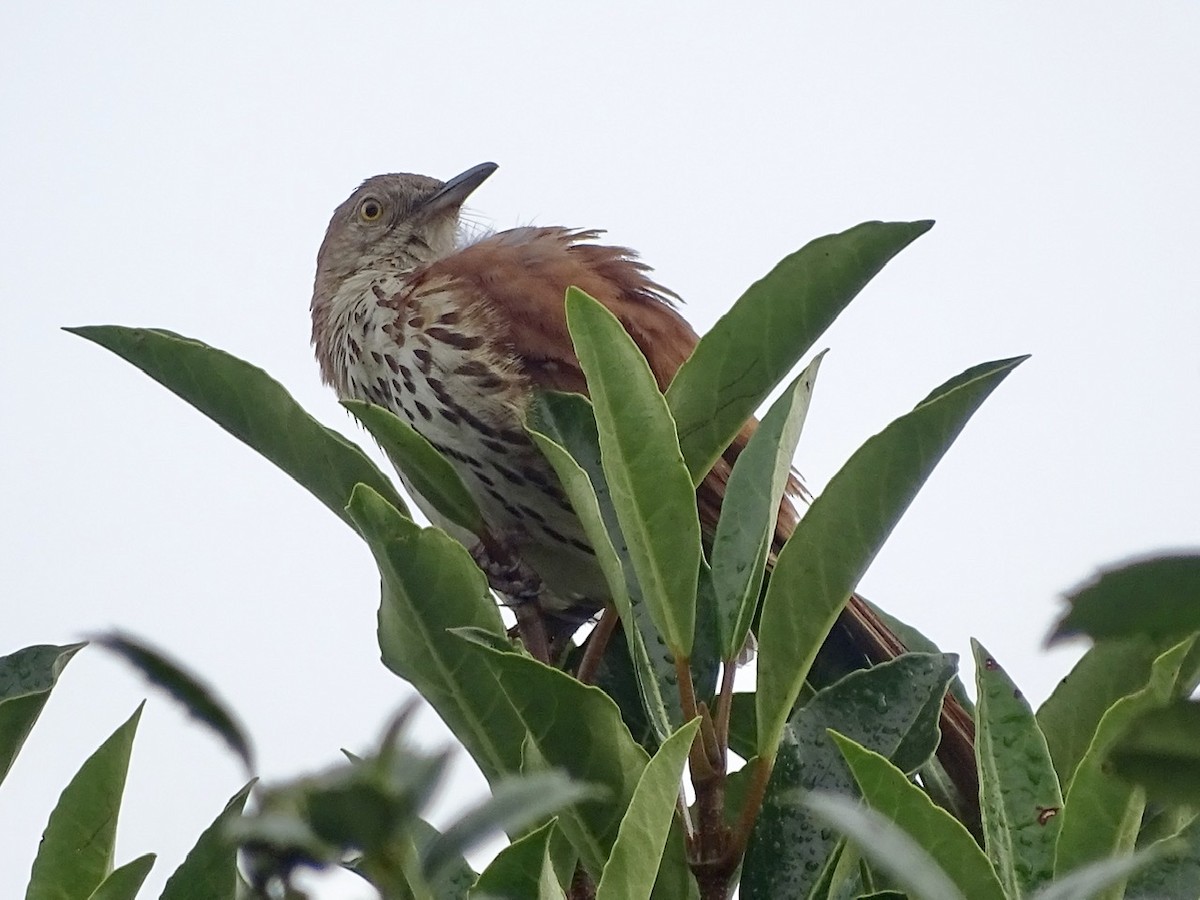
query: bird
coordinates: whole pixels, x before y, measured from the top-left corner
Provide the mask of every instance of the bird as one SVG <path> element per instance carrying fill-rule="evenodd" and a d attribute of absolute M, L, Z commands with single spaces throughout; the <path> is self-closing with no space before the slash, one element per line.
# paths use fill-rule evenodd
<path fill-rule="evenodd" d="M 498 167 L 488 161 L 445 181 L 419 174 L 385 174 L 368 178 L 334 211 L 318 253 L 311 307 L 313 344 L 323 380 L 342 398 L 378 404 L 404 419 L 452 464 L 479 505 L 487 530 L 496 537 L 491 553 L 425 502 L 401 470 L 400 479 L 430 520 L 473 548 L 496 588 L 509 596 L 534 592 L 536 611 L 571 631 L 606 605 L 608 591 L 593 549 L 551 467 L 524 429 L 525 415 L 537 391 L 587 392 L 587 385 L 567 328 L 564 299 L 568 286 L 580 288 L 612 311 L 642 351 L 660 388 L 664 391 L 699 339 L 679 310 L 680 297 L 651 279 L 649 267 L 630 249 L 604 244 L 597 229 L 525 226 L 469 237 L 462 212 L 465 201 Z M 861 598 L 852 595 L 821 656 L 855 657 L 853 664 L 877 664 L 906 652 L 904 644 Z M 730 468 L 754 430 L 751 419 L 696 488 L 697 508 L 705 535 L 712 540 Z M 943 750 L 968 781 L 974 776 L 973 719 L 950 695 L 942 712 Z M 778 513 L 774 546 L 777 551 L 796 527 L 797 509 L 786 497 Z M 793 474 L 788 491 L 794 495 L 803 490 Z"/>

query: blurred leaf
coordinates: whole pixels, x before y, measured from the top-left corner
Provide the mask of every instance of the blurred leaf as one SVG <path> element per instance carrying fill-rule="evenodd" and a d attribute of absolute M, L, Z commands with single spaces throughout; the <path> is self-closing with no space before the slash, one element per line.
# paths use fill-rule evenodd
<path fill-rule="evenodd" d="M 430 509 L 421 509 L 435 524 L 441 518 L 476 536 L 482 536 L 485 528 L 478 506 L 453 465 L 410 425 L 380 405 L 345 399 L 340 402 L 371 434 L 406 481 L 415 500 L 426 503 Z"/>
<path fill-rule="evenodd" d="M 1107 762 L 1108 753 L 1133 720 L 1145 711 L 1163 706 L 1169 701 L 1180 666 L 1192 643 L 1190 638 L 1161 655 L 1153 664 L 1149 680 L 1142 689 L 1117 701 L 1102 717 L 1088 751 L 1081 760 L 1066 795 L 1056 850 L 1055 876 L 1062 877 L 1088 863 L 1128 853 L 1133 849 L 1145 804 L 1144 793 L 1110 771 Z M 1103 895 L 1118 900 L 1122 896 L 1119 884 Z"/>
<path fill-rule="evenodd" d="M 62 793 L 44 831 L 32 869 L 25 900 L 86 900 L 112 871 L 116 828 L 133 740 L 142 710 L 140 704 L 136 711 L 87 759 Z"/>
<path fill-rule="evenodd" d="M 1130 895 L 1122 893 L 1119 888 L 1120 884 L 1129 877 L 1161 860 L 1169 847 L 1156 845 L 1132 854 L 1105 858 L 1077 869 L 1032 895 L 1030 900 L 1092 900 L 1107 890 L 1106 896 L 1122 897 L 1132 900 Z M 1196 896 L 1194 884 L 1191 890 L 1182 896 L 1189 898 Z M 1169 900 L 1166 895 L 1158 895 L 1155 900 Z"/>
<path fill-rule="evenodd" d="M 560 772 L 546 772 L 505 779 L 494 787 L 491 798 L 466 813 L 425 846 L 422 858 L 423 869 L 428 877 L 437 877 L 446 863 L 463 854 L 499 830 L 517 833 L 561 810 L 602 793 L 587 785 L 578 783 Z"/>
<path fill-rule="evenodd" d="M 478 876 L 463 856 L 457 855 L 448 860 L 437 876 L 429 879 L 429 888 L 438 900 L 465 900 L 471 887 L 475 884 Z M 417 817 L 411 822 L 411 834 L 417 858 L 422 857 L 429 843 L 440 836 L 441 832 L 422 818 Z"/>
<path fill-rule="evenodd" d="M 1196 816 L 1176 836 L 1163 843 L 1164 851 L 1147 866 L 1130 879 L 1123 900 L 1193 900 L 1200 895 L 1200 816 Z"/>
<path fill-rule="evenodd" d="M 147 853 L 113 870 L 89 896 L 88 900 L 134 900 L 154 864 L 157 856 L 153 853 Z M 232 898 L 232 893 L 226 897 Z"/>
<path fill-rule="evenodd" d="M 166 882 L 160 900 L 229 900 L 235 896 L 238 876 L 237 861 L 237 847 L 229 832 L 229 825 L 240 816 L 255 782 L 251 781 L 231 797 L 220 814 L 203 832 L 182 863 Z"/>
<path fill-rule="evenodd" d="M 668 404 L 678 426 L 680 445 L 694 484 L 698 483 L 769 394 L 864 286 L 890 259 L 934 225 L 930 220 L 910 223 L 867 222 L 840 233 L 819 238 L 779 262 L 766 276 L 754 283 L 705 336 L 679 370 L 667 392 Z"/>
<path fill-rule="evenodd" d="M 550 855 L 551 836 L 556 826 L 556 820 L 552 820 L 541 827 L 504 848 L 485 869 L 469 894 L 470 900 L 565 900 L 565 895 L 556 878 Z"/>
<path fill-rule="evenodd" d="M 374 555 L 383 580 L 383 596 L 379 616 L 379 639 L 385 666 L 411 683 L 429 702 L 468 751 L 490 781 L 518 771 L 525 728 L 492 677 L 491 670 L 484 660 L 462 652 L 462 640 L 448 633 L 448 629 L 476 626 L 501 637 L 506 633 L 482 575 L 465 548 L 437 528 L 422 528 L 401 514 L 370 488 L 360 485 L 352 495 L 349 511 Z"/>
<path fill-rule="evenodd" d="M 1046 744 L 1027 701 L 1004 670 L 979 642 L 973 640 L 978 698 L 976 748 L 980 778 L 980 802 L 987 853 L 1009 897 L 1022 897 L 1052 880 L 1063 799 Z"/>
<path fill-rule="evenodd" d="M 527 727 L 531 745 L 544 765 L 566 771 L 575 781 L 607 788 L 605 800 L 589 800 L 561 813 L 560 825 L 578 851 L 588 870 L 600 874 L 615 842 L 620 825 L 649 757 L 630 735 L 614 702 L 598 688 L 585 685 L 563 672 L 515 652 L 503 652 L 487 646 L 462 640 L 460 654 L 465 659 L 488 663 L 495 683 L 505 694 Z"/>
<path fill-rule="evenodd" d="M 954 655 L 907 654 L 870 669 L 856 671 L 817 693 L 815 697 L 794 712 L 786 728 L 758 820 L 754 825 L 744 864 L 741 895 L 748 900 L 770 900 L 777 897 L 803 898 L 820 896 L 820 888 L 836 858 L 838 839 L 809 810 L 803 797 L 815 788 L 848 794 L 855 793 L 855 781 L 828 732 L 833 729 L 888 757 L 903 752 L 908 756 L 900 764 L 911 771 L 933 752 L 938 740 L 938 716 L 946 686 L 957 666 Z"/>
<path fill-rule="evenodd" d="M 1004 891 L 989 861 L 965 827 L 948 813 L 935 805 L 923 791 L 883 757 L 836 733 L 831 732 L 869 806 L 888 818 L 926 849 L 963 894 L 972 900 L 1005 900 Z"/>
<path fill-rule="evenodd" d="M 252 751 L 244 729 L 226 705 L 211 688 L 166 655 L 134 637 L 116 631 L 94 636 L 92 642 L 114 653 L 139 670 L 146 679 L 166 692 L 184 707 L 187 713 L 217 734 L 240 759 L 247 770 L 253 770 Z"/>
<path fill-rule="evenodd" d="M 195 340 L 163 330 L 105 326 L 90 326 L 64 329 L 103 346 L 142 370 L 278 466 L 350 525 L 345 509 L 355 484 L 367 484 L 406 516 L 407 508 L 390 481 L 356 444 L 316 421 L 296 403 L 289 393 L 263 370 L 229 354 Z"/>
<path fill-rule="evenodd" d="M 568 288 L 566 300 L 567 320 L 587 382 L 598 426 L 604 471 L 621 529 L 627 540 L 635 574 L 654 622 L 674 654 L 690 657 L 694 633 L 697 575 L 701 554 L 700 530 L 693 486 L 679 450 L 674 421 L 645 358 L 621 322 L 597 301 L 575 288 Z"/>
<path fill-rule="evenodd" d="M 61 646 L 49 645 L 30 646 L 0 658 L 0 783 L 5 778 L 46 703 L 50 693 L 63 669 L 73 656 L 85 643 Z"/>
<path fill-rule="evenodd" d="M 1092 580 L 1068 592 L 1067 599 L 1071 606 L 1056 626 L 1050 638 L 1051 642 L 1081 634 L 1097 639 L 1139 636 L 1180 639 L 1200 630 L 1200 555 L 1163 556 L 1125 562 L 1103 570 Z"/>
<path fill-rule="evenodd" d="M 809 793 L 802 802 L 818 817 L 848 836 L 860 853 L 880 869 L 889 873 L 913 896 L 926 900 L 967 900 L 948 875 L 919 843 L 886 817 L 847 796 L 827 791 Z"/>
<path fill-rule="evenodd" d="M 760 596 L 767 557 L 771 549 L 781 502 L 802 428 L 806 417 L 823 353 L 816 357 L 771 406 L 733 466 L 725 492 L 711 552 L 712 578 L 718 608 L 717 621 L 722 659 L 733 659 L 739 654 L 747 638 Z"/>
<path fill-rule="evenodd" d="M 785 723 L 819 649 L 857 583 L 914 496 L 979 405 L 1024 357 L 972 367 L 973 378 L 955 377 L 946 391 L 936 390 L 920 406 L 890 424 L 856 451 L 812 504 L 780 554 L 766 593 L 759 631 L 759 654 L 757 696 L 759 754 L 772 759 Z"/>
<path fill-rule="evenodd" d="M 621 822 L 618 835 L 598 886 L 595 900 L 624 900 L 637 897 L 649 897 L 655 884 L 680 791 L 682 773 L 701 720 L 696 719 L 682 727 L 663 744 L 643 771 L 627 811 Z"/>
<path fill-rule="evenodd" d="M 1167 804 L 1188 804 L 1200 807 L 1200 701 L 1178 700 L 1169 706 L 1148 710 L 1132 720 L 1112 747 L 1109 757 L 1116 774 L 1143 787 L 1149 798 Z"/>
<path fill-rule="evenodd" d="M 612 599 L 622 621 L 642 703 L 658 742 L 667 739 L 673 723 L 683 720 L 676 689 L 677 676 L 672 659 L 643 599 L 610 495 L 601 462 L 598 430 L 590 402 L 579 394 L 538 393 L 530 407 L 527 429 L 555 471 L 582 524 L 610 590 Z"/>

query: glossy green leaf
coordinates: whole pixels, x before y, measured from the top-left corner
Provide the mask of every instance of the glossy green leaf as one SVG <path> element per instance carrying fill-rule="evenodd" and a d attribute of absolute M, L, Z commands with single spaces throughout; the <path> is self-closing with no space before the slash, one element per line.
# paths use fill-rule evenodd
<path fill-rule="evenodd" d="M 612 503 L 601 462 L 598 430 L 590 402 L 582 395 L 558 393 L 538 393 L 529 411 L 528 431 L 554 469 L 581 522 L 603 573 L 624 628 L 644 710 L 658 741 L 665 740 L 682 714 L 675 686 L 678 681 L 673 659 L 653 622 L 633 569 L 633 564 Z"/>
<path fill-rule="evenodd" d="M 1121 897 L 1125 900 L 1133 900 L 1132 896 L 1123 892 L 1120 886 L 1128 878 L 1162 860 L 1170 851 L 1171 845 L 1156 845 L 1134 853 L 1102 859 L 1084 866 L 1069 873 L 1031 896 L 1030 900 L 1091 900 L 1103 896 Z M 1189 900 L 1196 895 L 1196 885 L 1192 884 L 1189 891 L 1178 896 Z M 1173 900 L 1172 895 L 1154 895 L 1155 900 Z"/>
<path fill-rule="evenodd" d="M 1133 720 L 1111 749 L 1108 757 L 1117 775 L 1144 787 L 1148 798 L 1166 804 L 1188 804 L 1200 807 L 1200 700 L 1178 700 L 1165 707 L 1146 711 Z"/>
<path fill-rule="evenodd" d="M 353 400 L 342 400 L 342 404 L 371 433 L 411 490 L 413 497 L 429 520 L 442 527 L 447 522 L 474 536 L 481 536 L 484 531 L 482 515 L 473 497 L 452 464 L 409 424 L 381 406 Z"/>
<path fill-rule="evenodd" d="M 413 685 L 436 710 L 490 780 L 519 769 L 519 748 L 526 732 L 518 716 L 494 682 L 487 662 L 462 652 L 462 640 L 448 633 L 449 628 L 476 627 L 501 637 L 506 633 L 484 578 L 465 548 L 437 528 L 422 528 L 404 516 L 366 485 L 356 488 L 348 510 L 373 553 L 383 581 L 383 596 L 379 616 L 379 640 L 385 665 Z"/>
<path fill-rule="evenodd" d="M 92 637 L 93 643 L 114 653 L 139 670 L 146 679 L 166 692 L 184 707 L 188 714 L 218 735 L 240 759 L 248 771 L 253 769 L 252 751 L 245 730 L 221 698 L 195 675 L 185 670 L 180 664 L 136 638 L 116 631 Z"/>
<path fill-rule="evenodd" d="M 1009 897 L 1024 897 L 1054 877 L 1054 859 L 1063 799 L 1046 743 L 1029 705 L 1012 680 L 980 643 L 971 641 L 975 659 L 978 702 L 976 750 L 980 776 L 980 802 L 987 853 Z"/>
<path fill-rule="evenodd" d="M 694 484 L 698 483 L 775 386 L 781 382 L 838 315 L 891 258 L 932 227 L 932 221 L 906 223 L 867 222 L 838 234 L 818 238 L 780 262 L 766 276 L 754 283 L 702 339 L 676 375 L 666 394 L 678 429 L 680 445 Z"/>
<path fill-rule="evenodd" d="M 147 853 L 113 870 L 90 896 L 88 900 L 134 900 L 157 859 L 155 853 Z"/>
<path fill-rule="evenodd" d="M 850 458 L 817 497 L 780 554 L 764 599 L 760 626 L 757 701 L 760 754 L 772 759 L 785 723 L 819 649 L 863 573 L 927 477 L 981 403 L 1024 357 L 972 367 L 972 377 L 959 376 L 863 444 Z"/>
<path fill-rule="evenodd" d="M 582 684 L 569 675 L 516 652 L 505 652 L 463 639 L 459 641 L 461 657 L 490 665 L 493 681 L 506 696 L 528 729 L 530 743 L 544 765 L 565 771 L 575 781 L 608 789 L 605 799 L 588 801 L 561 813 L 560 826 L 573 843 L 589 871 L 600 874 L 618 835 L 618 829 L 650 757 L 631 737 L 614 702 L 598 688 Z"/>
<path fill-rule="evenodd" d="M 50 817 L 33 864 L 25 900 L 86 900 L 112 870 L 116 829 L 132 745 L 142 710 L 141 705 L 87 760 L 64 790 Z"/>
<path fill-rule="evenodd" d="M 565 895 L 555 876 L 550 846 L 557 820 L 553 820 L 504 848 L 480 875 L 476 884 L 469 894 L 470 900 L 565 900 Z"/>
<path fill-rule="evenodd" d="M 598 426 L 604 471 L 621 530 L 627 540 L 634 570 L 652 618 L 674 654 L 689 657 L 694 635 L 697 576 L 701 554 L 700 530 L 692 481 L 679 450 L 674 422 L 644 356 L 619 320 L 601 304 L 575 288 L 569 288 L 566 301 L 567 319 L 578 357 L 585 374 Z"/>
<path fill-rule="evenodd" d="M 1141 690 L 1117 701 L 1103 716 L 1087 752 L 1081 760 L 1066 795 L 1056 850 L 1055 873 L 1060 878 L 1087 863 L 1128 853 L 1133 849 L 1145 804 L 1144 792 L 1112 773 L 1107 763 L 1108 754 L 1133 720 L 1146 711 L 1164 706 L 1169 702 L 1180 666 L 1192 643 L 1190 638 L 1162 654 L 1153 664 L 1148 682 Z M 1120 885 L 1116 885 L 1102 896 L 1120 900 Z"/>
<path fill-rule="evenodd" d="M 711 551 L 713 585 L 717 604 L 717 622 L 722 659 L 733 659 L 739 654 L 746 641 L 760 598 L 766 563 L 776 529 L 780 504 L 787 484 L 792 462 L 807 413 L 823 352 L 798 376 L 772 405 L 734 464 L 726 489 Z"/>
<path fill-rule="evenodd" d="M 786 728 L 758 820 L 754 825 L 743 868 L 742 895 L 747 900 L 770 900 L 777 897 L 802 898 L 817 897 L 836 859 L 837 838 L 803 805 L 806 792 L 818 789 L 850 794 L 855 793 L 854 780 L 829 733 L 830 728 L 889 758 L 903 752 L 908 757 L 899 763 L 910 772 L 931 755 L 938 741 L 938 716 L 948 681 L 956 671 L 956 659 L 953 655 L 910 653 L 870 669 L 856 671 L 826 688 L 794 712 Z"/>
<path fill-rule="evenodd" d="M 316 421 L 298 405 L 291 395 L 262 369 L 201 342 L 163 330 L 105 326 L 88 326 L 65 329 L 116 353 L 179 396 L 282 469 L 350 525 L 345 509 L 355 484 L 365 483 L 406 515 L 407 509 L 391 482 L 356 444 Z"/>
<path fill-rule="evenodd" d="M 1130 878 L 1123 900 L 1187 900 L 1200 896 L 1200 816 L 1196 816 L 1165 844 L 1163 852 L 1146 867 Z"/>
<path fill-rule="evenodd" d="M 836 733 L 831 733 L 851 770 L 867 803 L 913 838 L 930 855 L 963 895 L 971 900 L 1005 900 L 1004 890 L 984 853 L 961 823 L 932 802 L 925 793 L 883 757 Z M 859 849 L 866 854 L 866 848 L 859 843 Z"/>
<path fill-rule="evenodd" d="M 649 897 L 656 881 L 679 795 L 683 770 L 699 726 L 699 718 L 685 725 L 665 741 L 643 771 L 626 813 L 620 825 L 617 839 L 607 862 L 597 889 L 596 900 L 624 900 L 637 897 Z"/>
<path fill-rule="evenodd" d="M 85 643 L 61 646 L 49 645 L 30 646 L 0 658 L 0 783 L 5 778 L 46 703 L 50 693 L 63 669 L 73 656 Z"/>
<path fill-rule="evenodd" d="M 219 815 L 203 832 L 182 863 L 169 878 L 159 900 L 228 900 L 235 897 L 238 877 L 236 844 L 228 833 L 229 825 L 241 815 L 254 784 L 253 780 L 232 796 Z"/>
<path fill-rule="evenodd" d="M 859 852 L 881 870 L 887 872 L 913 896 L 926 900 L 969 900 L 958 889 L 953 881 L 921 844 L 883 815 L 860 804 L 848 796 L 826 791 L 818 791 L 807 795 L 803 802 L 815 815 L 849 837 Z"/>

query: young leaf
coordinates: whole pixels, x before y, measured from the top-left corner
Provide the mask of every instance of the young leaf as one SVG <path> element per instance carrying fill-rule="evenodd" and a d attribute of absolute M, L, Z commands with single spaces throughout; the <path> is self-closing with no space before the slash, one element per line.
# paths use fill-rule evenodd
<path fill-rule="evenodd" d="M 382 577 L 383 593 L 379 616 L 379 640 L 385 666 L 411 683 L 431 704 L 470 753 L 490 781 L 519 770 L 519 751 L 526 729 L 497 686 L 485 661 L 462 654 L 462 641 L 447 632 L 451 628 L 478 627 L 502 637 L 505 632 L 483 576 L 463 546 L 436 528 L 422 528 L 402 515 L 381 496 L 365 485 L 356 487 L 349 506 L 350 515 L 374 555 Z"/>
<path fill-rule="evenodd" d="M 883 757 L 832 731 L 831 733 L 870 807 L 890 820 L 925 848 L 962 894 L 972 900 L 1005 900 L 1005 893 L 987 858 L 963 825 L 931 801 L 925 793 Z M 859 844 L 859 849 L 866 853 L 868 849 Z"/>
<path fill-rule="evenodd" d="M 65 789 L 51 814 L 38 849 L 26 894 L 26 900 L 62 900 L 66 898 L 87 898 L 111 872 L 116 829 L 132 745 L 142 709 L 140 704 L 134 714 L 113 733 L 84 763 Z"/>
<path fill-rule="evenodd" d="M 975 366 L 969 379 L 959 376 L 861 446 L 817 497 L 780 554 L 764 599 L 760 626 L 757 701 L 760 755 L 772 760 L 785 722 L 821 645 L 856 584 L 914 496 L 979 405 L 1025 357 Z"/>
<path fill-rule="evenodd" d="M 452 464 L 410 425 L 382 406 L 354 400 L 341 400 L 342 404 L 375 438 L 399 473 L 425 515 L 441 527 L 447 522 L 473 536 L 481 536 L 484 531 L 483 519 L 477 504 Z"/>
<path fill-rule="evenodd" d="M 557 820 L 552 820 L 540 828 L 514 842 L 500 852 L 480 875 L 478 881 L 469 893 L 470 900 L 565 900 L 565 895 L 556 878 L 551 859 L 550 844 Z"/>
<path fill-rule="evenodd" d="M 230 837 L 228 826 L 240 816 L 255 782 L 251 781 L 231 797 L 220 814 L 203 832 L 182 863 L 166 882 L 160 900 L 224 900 L 235 896 L 238 876 L 236 843 Z"/>
<path fill-rule="evenodd" d="M 1163 706 L 1169 701 L 1181 663 L 1194 640 L 1189 638 L 1162 654 L 1153 664 L 1149 681 L 1141 690 L 1117 701 L 1103 716 L 1087 752 L 1081 760 L 1066 795 L 1056 849 L 1055 876 L 1062 877 L 1089 862 L 1130 852 L 1134 846 L 1145 803 L 1143 792 L 1108 770 L 1107 759 L 1109 751 L 1133 720 L 1145 711 Z M 1104 897 L 1120 898 L 1121 892 L 1119 884 L 1105 893 Z"/>
<path fill-rule="evenodd" d="M 113 870 L 87 899 L 90 900 L 134 900 L 144 881 L 152 868 L 156 858 L 155 853 L 147 853 Z"/>
<path fill-rule="evenodd" d="M 1051 636 L 1051 642 L 1081 634 L 1097 639 L 1128 637 L 1142 635 L 1155 639 L 1179 639 L 1200 630 L 1200 555 L 1177 555 L 1130 561 L 1101 571 L 1099 575 L 1068 593 L 1069 610 L 1061 619 Z"/>
<path fill-rule="evenodd" d="M 698 484 L 758 407 L 862 288 L 897 253 L 933 226 L 931 221 L 907 223 L 867 222 L 841 233 L 818 238 L 780 262 L 771 272 L 750 287 L 703 338 L 678 372 L 665 395 L 677 425 L 680 445 L 694 484 Z"/>
<path fill-rule="evenodd" d="M 115 631 L 96 636 L 91 640 L 97 645 L 111 651 L 139 670 L 146 679 L 166 692 L 184 707 L 191 716 L 217 734 L 240 759 L 247 770 L 253 770 L 252 751 L 244 729 L 224 702 L 211 688 L 161 652 L 130 636 Z"/>
<path fill-rule="evenodd" d="M 620 321 L 597 301 L 575 288 L 568 289 L 566 299 L 567 322 L 587 381 L 599 429 L 603 466 L 621 529 L 627 540 L 637 579 L 655 623 L 673 653 L 686 659 L 691 653 L 694 631 L 697 576 L 701 554 L 700 532 L 693 485 L 680 453 L 674 422 L 646 360 Z"/>
<path fill-rule="evenodd" d="M 1006 673 L 980 643 L 971 641 L 975 658 L 978 701 L 976 751 L 979 764 L 982 819 L 988 855 L 1009 897 L 1023 897 L 1053 878 L 1055 847 L 1058 836 L 1063 799 L 1046 743 L 1029 705 Z"/>
<path fill-rule="evenodd" d="M 84 643 L 63 646 L 45 645 L 30 646 L 0 658 L 0 783 L 4 780 L 15 759 L 37 720 L 62 670 Z"/>
<path fill-rule="evenodd" d="M 1169 706 L 1144 712 L 1130 723 L 1110 751 L 1109 759 L 1115 772 L 1121 777 L 1142 786 L 1150 799 L 1166 804 L 1180 804 L 1200 806 L 1200 701 L 1178 700 Z"/>
<path fill-rule="evenodd" d="M 664 743 L 643 771 L 627 811 L 621 822 L 617 838 L 597 888 L 596 900 L 623 900 L 636 897 L 649 897 L 656 881 L 665 845 L 674 817 L 684 766 L 699 726 L 698 718 L 681 728 Z"/>
<path fill-rule="evenodd" d="M 729 478 L 711 551 L 713 584 L 717 603 L 717 622 L 722 658 L 733 659 L 740 653 L 748 635 L 760 595 L 767 557 L 771 549 L 779 509 L 823 354 L 816 357 L 771 406 L 735 463 Z"/>
<path fill-rule="evenodd" d="M 407 516 L 407 509 L 390 481 L 356 444 L 311 418 L 281 385 L 260 368 L 203 343 L 163 330 L 105 326 L 91 326 L 64 329 L 94 342 L 124 358 L 202 412 L 286 472 L 350 525 L 345 509 L 355 484 L 365 483 Z"/>

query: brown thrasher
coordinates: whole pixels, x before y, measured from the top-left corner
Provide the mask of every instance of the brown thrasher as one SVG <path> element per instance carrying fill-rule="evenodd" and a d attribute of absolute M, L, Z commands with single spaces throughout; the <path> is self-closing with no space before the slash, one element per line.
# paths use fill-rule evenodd
<path fill-rule="evenodd" d="M 312 305 L 313 341 L 323 377 L 340 396 L 378 404 L 403 417 L 454 465 L 477 501 L 489 529 L 540 582 L 539 603 L 550 615 L 566 613 L 577 624 L 605 605 L 608 591 L 588 541 L 550 466 L 523 430 L 523 416 L 535 389 L 588 392 L 566 325 L 564 297 L 567 286 L 578 286 L 617 315 L 647 359 L 662 390 L 697 344 L 697 335 L 672 306 L 676 296 L 651 280 L 632 250 L 593 243 L 601 232 L 553 227 L 511 229 L 466 244 L 461 240 L 460 211 L 465 200 L 497 167 L 485 162 L 445 182 L 417 174 L 380 175 L 368 179 L 334 212 L 318 256 Z M 825 648 L 875 664 L 905 652 L 903 644 L 858 597 L 852 597 Z M 970 797 L 974 773 L 972 717 L 949 696 L 942 717 L 943 763 Z M 751 420 L 697 488 L 697 505 L 706 536 L 713 536 L 730 467 L 755 427 Z M 777 519 L 776 549 L 790 536 L 798 517 L 786 500 Z M 414 492 L 414 498 L 432 520 L 468 543 L 473 538 L 447 523 Z"/>

